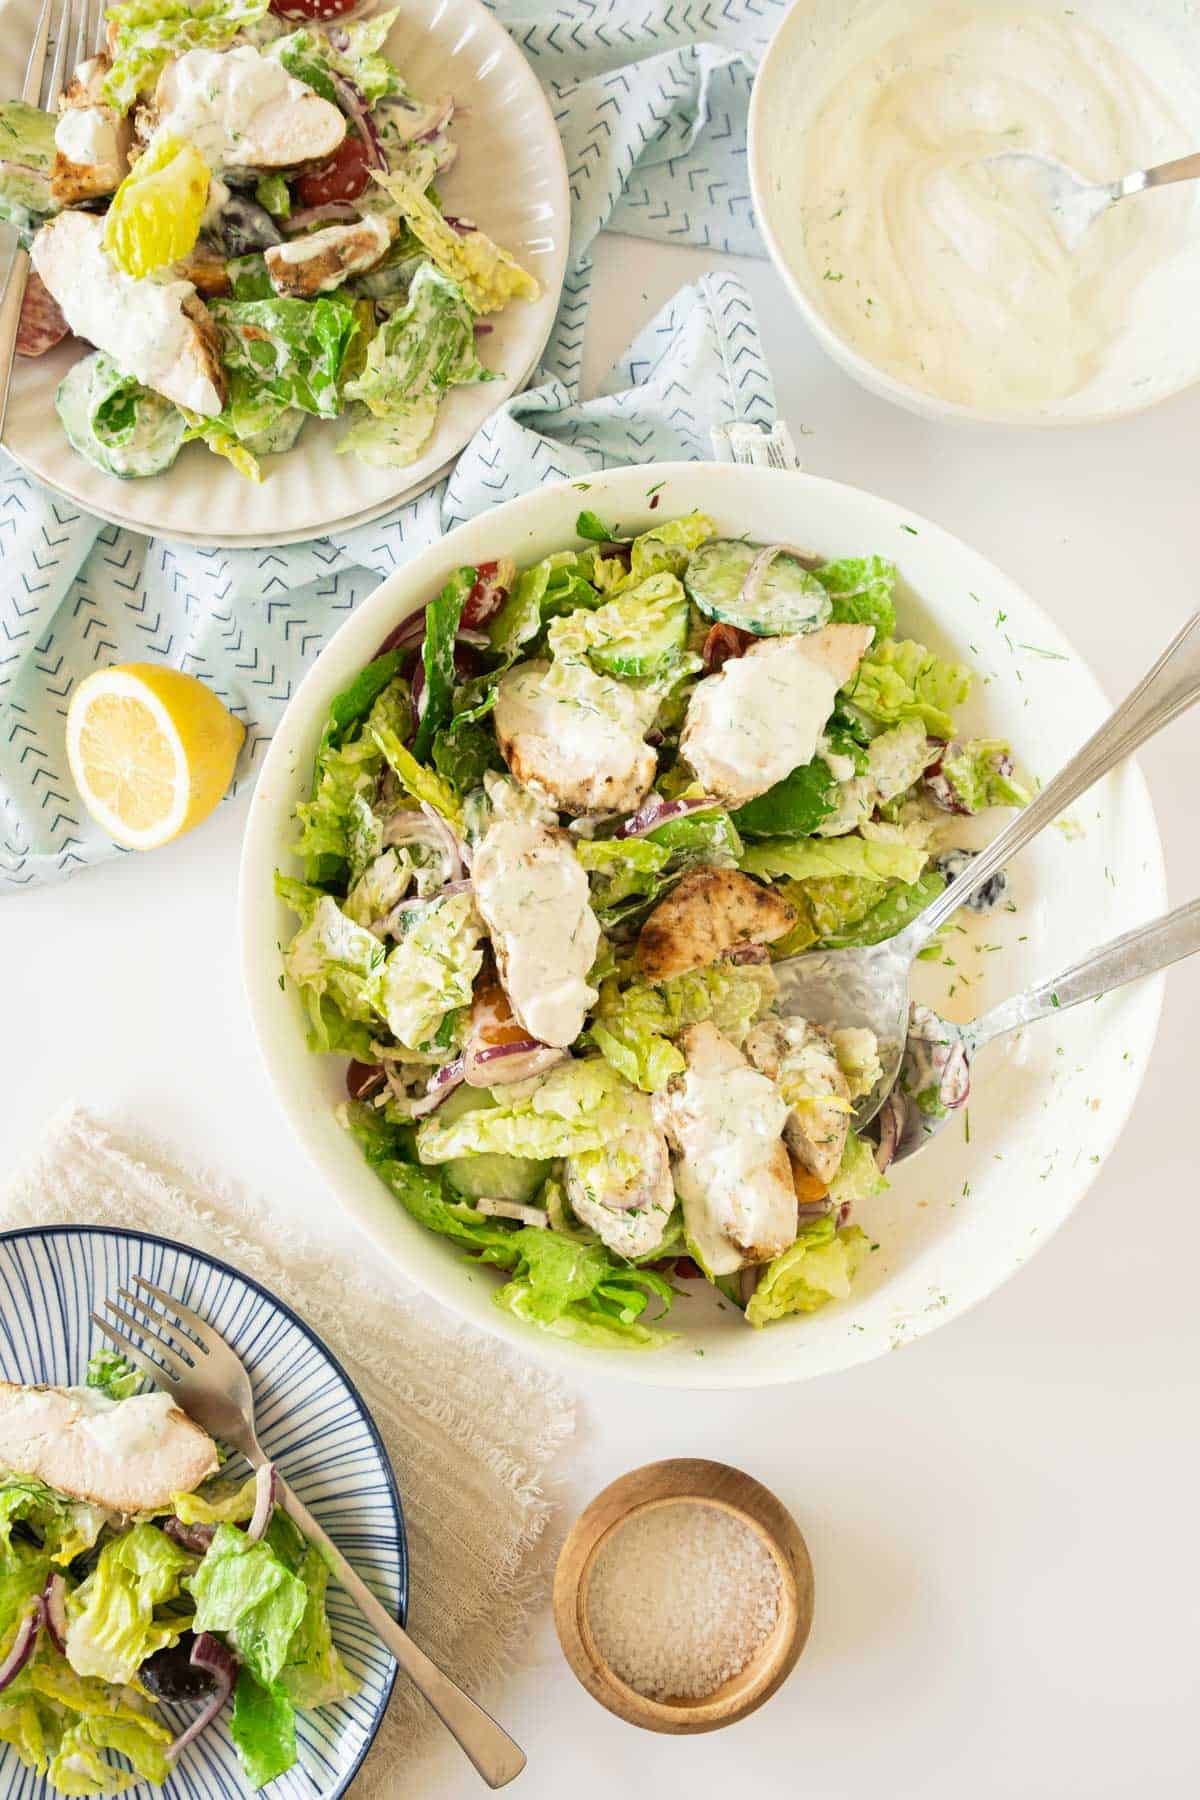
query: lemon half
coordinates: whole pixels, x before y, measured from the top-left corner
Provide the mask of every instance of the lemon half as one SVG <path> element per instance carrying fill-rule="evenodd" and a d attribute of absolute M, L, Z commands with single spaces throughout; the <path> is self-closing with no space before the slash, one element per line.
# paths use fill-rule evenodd
<path fill-rule="evenodd" d="M 85 679 L 72 695 L 67 716 L 67 750 L 71 771 L 88 812 L 119 845 L 140 850 L 156 848 L 199 824 L 213 811 L 229 785 L 246 729 L 201 681 L 175 670 L 151 664 L 129 664 L 98 671 Z"/>

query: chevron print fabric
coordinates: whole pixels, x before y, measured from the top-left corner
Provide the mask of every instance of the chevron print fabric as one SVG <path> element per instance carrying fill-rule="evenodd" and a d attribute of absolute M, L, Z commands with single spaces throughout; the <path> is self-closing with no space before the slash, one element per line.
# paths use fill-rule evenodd
<path fill-rule="evenodd" d="M 301 676 L 348 611 L 409 556 L 464 520 L 541 484 L 620 464 L 707 457 L 711 427 L 740 420 L 769 425 L 775 402 L 749 299 L 736 276 L 713 272 L 678 293 L 643 330 L 593 398 L 582 399 L 580 381 L 593 241 L 602 229 L 759 255 L 751 217 L 746 169 L 746 115 L 754 64 L 783 10 L 782 0 L 704 0 L 704 4 L 586 0 L 536 13 L 524 2 L 495 8 L 544 81 L 567 152 L 573 211 L 571 257 L 558 318 L 532 387 L 507 402 L 478 433 L 447 480 L 385 518 L 295 547 L 221 550 L 169 544 L 104 524 L 40 487 L 0 452 L 0 882 L 16 887 L 57 879 L 121 853 L 83 813 L 66 767 L 63 724 L 73 684 L 95 668 L 122 661 L 161 661 L 201 677 L 248 728 L 233 791 L 253 779 L 276 722 Z"/>

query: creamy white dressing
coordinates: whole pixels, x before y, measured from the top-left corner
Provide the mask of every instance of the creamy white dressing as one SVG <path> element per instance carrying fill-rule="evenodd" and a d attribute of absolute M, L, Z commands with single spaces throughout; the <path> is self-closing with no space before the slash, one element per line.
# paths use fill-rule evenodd
<path fill-rule="evenodd" d="M 667 1145 L 661 1129 L 649 1121 L 650 1109 L 639 1096 L 630 1113 L 646 1112 L 647 1123 L 636 1123 L 601 1150 L 567 1159 L 564 1165 L 567 1196 L 579 1220 L 596 1231 L 604 1243 L 619 1254 L 631 1258 L 648 1255 L 660 1245 L 674 1205 L 675 1197 Z"/>
<path fill-rule="evenodd" d="M 157 89 L 160 131 L 183 137 L 196 148 L 212 168 L 283 164 L 329 153 L 344 136 L 344 121 L 338 109 L 314 94 L 306 84 L 291 77 L 278 61 L 245 44 L 224 51 L 192 50 L 168 64 Z"/>
<path fill-rule="evenodd" d="M 472 874 L 476 903 L 491 936 L 500 974 L 514 1015 L 534 1039 L 556 1047 L 568 1047 L 580 1033 L 587 1011 L 598 995 L 585 979 L 596 957 L 601 931 L 590 905 L 587 876 L 568 837 L 534 818 L 500 814 L 494 819 L 474 852 Z"/>
<path fill-rule="evenodd" d="M 656 1097 L 658 1110 L 679 1151 L 674 1183 L 682 1203 L 687 1234 L 711 1275 L 731 1274 L 747 1262 L 742 1246 L 778 1253 L 795 1239 L 797 1203 L 781 1138 L 789 1112 L 773 1081 L 755 1069 L 711 1026 L 692 1031 L 687 1073 L 669 1093 Z"/>
<path fill-rule="evenodd" d="M 643 739 L 660 705 L 656 694 L 598 674 L 581 662 L 560 673 L 562 686 L 547 686 L 548 663 L 531 662 L 518 665 L 501 681 L 495 713 L 497 734 L 515 777 L 557 809 L 572 812 L 632 812 L 642 802 L 653 780 L 658 759 Z"/>
<path fill-rule="evenodd" d="M 742 657 L 727 662 L 718 675 L 698 683 L 689 705 L 680 749 L 709 792 L 734 805 L 743 804 L 812 759 L 835 702 L 840 677 L 811 656 L 804 637 L 783 637 L 763 641 Z"/>
<path fill-rule="evenodd" d="M 192 283 L 180 280 L 134 279 L 117 270 L 102 248 L 103 220 L 91 214 L 68 210 L 40 230 L 32 247 L 32 263 L 61 309 L 73 333 L 109 354 L 122 370 L 180 405 L 209 416 L 221 412 L 221 398 L 197 350 L 196 329 L 182 312 L 183 303 L 196 295 Z"/>
<path fill-rule="evenodd" d="M 55 144 L 58 151 L 70 162 L 79 165 L 116 168 L 121 162 L 118 135 L 118 126 L 112 113 L 102 107 L 70 107 L 59 115 L 55 129 Z"/>
<path fill-rule="evenodd" d="M 1030 151 L 1063 161 L 1089 181 L 1104 181 L 1193 148 L 1138 60 L 1069 12 L 978 4 L 946 8 L 895 0 L 877 10 L 842 58 L 843 73 L 808 126 L 795 190 L 802 210 L 810 295 L 842 338 L 895 378 L 955 403 L 1006 410 L 1041 406 L 1079 391 L 1100 371 L 1126 327 L 1137 291 L 1171 252 L 1195 210 L 1192 195 L 1180 188 L 1125 202 L 1106 213 L 1072 249 L 1056 226 L 1043 192 L 1027 170 L 984 160 L 1001 151 Z"/>
<path fill-rule="evenodd" d="M 389 221 L 369 214 L 353 224 L 335 225 L 270 248 L 266 255 L 267 264 L 275 262 L 291 265 L 302 264 L 327 249 L 337 249 L 351 241 L 355 247 L 352 254 L 344 259 L 330 279 L 331 285 L 338 285 L 350 274 L 370 268 L 384 254 L 391 242 L 393 229 Z"/>
<path fill-rule="evenodd" d="M 169 1415 L 176 1410 L 176 1403 L 168 1393 L 155 1391 L 116 1401 L 97 1390 L 72 1386 L 66 1390 L 77 1404 L 81 1414 L 76 1429 L 100 1454 L 125 1460 L 154 1455 L 169 1424 Z"/>

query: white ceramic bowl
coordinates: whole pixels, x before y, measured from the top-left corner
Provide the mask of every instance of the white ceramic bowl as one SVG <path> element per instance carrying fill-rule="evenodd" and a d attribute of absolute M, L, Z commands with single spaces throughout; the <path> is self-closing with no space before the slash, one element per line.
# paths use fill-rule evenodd
<path fill-rule="evenodd" d="M 582 1350 L 520 1324 L 490 1302 L 496 1278 L 414 1223 L 370 1170 L 333 1115 L 344 1096 L 344 1060 L 309 1054 L 299 1001 L 280 984 L 280 950 L 295 926 L 271 887 L 275 866 L 291 868 L 292 812 L 306 788 L 329 702 L 360 670 L 392 627 L 430 599 L 453 568 L 506 554 L 526 563 L 574 542 L 574 519 L 583 504 L 624 528 L 641 529 L 691 509 L 704 509 L 724 533 L 803 543 L 828 556 L 878 551 L 900 565 L 900 630 L 971 663 L 981 676 L 963 719 L 970 732 L 1009 737 L 1033 774 L 1055 771 L 1110 710 L 1093 676 L 1042 610 L 991 564 L 944 531 L 873 495 L 807 475 L 719 465 L 682 464 L 617 470 L 593 477 L 584 496 L 572 483 L 548 487 L 469 523 L 414 559 L 363 602 L 321 653 L 288 707 L 269 751 L 250 809 L 241 868 L 240 914 L 244 977 L 254 1028 L 286 1119 L 340 1203 L 398 1269 L 466 1319 L 560 1363 L 653 1384 L 693 1387 L 751 1387 L 789 1381 L 861 1362 L 941 1324 L 993 1290 L 1026 1260 L 1079 1202 L 1121 1129 L 1146 1066 L 1159 1010 L 1159 984 L 1152 982 L 1032 1027 L 1019 1042 L 983 1053 L 969 1110 L 969 1135 L 952 1128 L 909 1165 L 859 1219 L 879 1244 L 847 1302 L 755 1332 L 694 1282 L 674 1308 L 675 1344 L 653 1353 Z M 963 1018 L 1166 908 L 1161 851 L 1147 790 L 1136 768 L 1110 776 L 1079 805 L 1071 832 L 1050 829 L 1021 855 L 1012 873 L 1017 911 L 972 919 L 952 938 L 954 967 L 920 965 L 921 996 Z M 971 824 L 995 831 L 996 817 Z"/>
<path fill-rule="evenodd" d="M 38 359 L 16 358 L 4 446 L 30 473 L 90 512 L 133 530 L 212 547 L 276 545 L 308 540 L 331 529 L 367 522 L 437 481 L 492 413 L 529 380 L 547 341 L 559 303 L 571 223 L 567 178 L 561 141 L 540 82 L 507 31 L 478 0 L 388 0 L 399 12 L 385 47 L 419 97 L 455 96 L 457 161 L 439 185 L 452 211 L 473 219 L 539 280 L 540 298 L 514 303 L 495 316 L 479 354 L 497 379 L 452 389 L 439 408 L 435 430 L 418 460 L 404 468 L 370 468 L 353 455 L 335 453 L 345 423 L 309 418 L 293 451 L 264 459 L 264 481 L 256 486 L 201 444 L 187 445 L 170 469 L 158 476 L 124 481 L 105 473 L 71 450 L 52 402 L 58 383 L 88 347 L 72 339 Z M 19 92 L 25 48 L 31 39 L 37 0 L 0 0 L 0 95 Z"/>
<path fill-rule="evenodd" d="M 1146 409 L 1200 380 L 1200 334 L 1193 328 L 1200 302 L 1200 203 L 1194 187 L 1174 187 L 1169 202 L 1185 221 L 1179 251 L 1138 290 L 1129 327 L 1093 379 L 1075 393 L 1037 408 L 999 410 L 954 403 L 909 384 L 873 363 L 846 340 L 821 307 L 822 271 L 813 269 L 805 249 L 802 168 L 807 129 L 830 90 L 860 58 L 854 44 L 889 0 L 795 0 L 773 38 L 755 79 L 749 118 L 748 160 L 755 216 L 770 254 L 809 328 L 829 356 L 870 391 L 921 415 L 943 420 L 1041 427 L 1103 422 Z M 1187 141 L 1165 138 L 1161 158 L 1181 154 L 1200 139 L 1200 67 L 1195 56 L 1194 21 L 1172 0 L 1076 0 L 1071 17 L 1105 34 L 1150 75 L 1180 122 Z M 1021 0 L 1021 10 L 1062 15 L 1056 0 Z M 967 5 L 1013 12 L 1012 0 L 967 0 Z M 1156 206 L 1169 197 L 1160 193 L 1148 202 Z"/>

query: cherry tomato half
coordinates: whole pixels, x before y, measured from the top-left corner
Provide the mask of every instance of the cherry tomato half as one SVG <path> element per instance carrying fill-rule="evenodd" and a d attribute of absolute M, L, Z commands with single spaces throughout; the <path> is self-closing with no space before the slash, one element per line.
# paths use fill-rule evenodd
<path fill-rule="evenodd" d="M 285 19 L 309 19 L 326 20 L 339 17 L 352 10 L 358 0 L 271 0 L 270 10 Z"/>
<path fill-rule="evenodd" d="M 295 192 L 301 207 L 306 208 L 353 200 L 363 193 L 369 182 L 367 153 L 360 137 L 348 134 L 332 157 L 315 169 L 300 176 L 294 183 Z"/>

